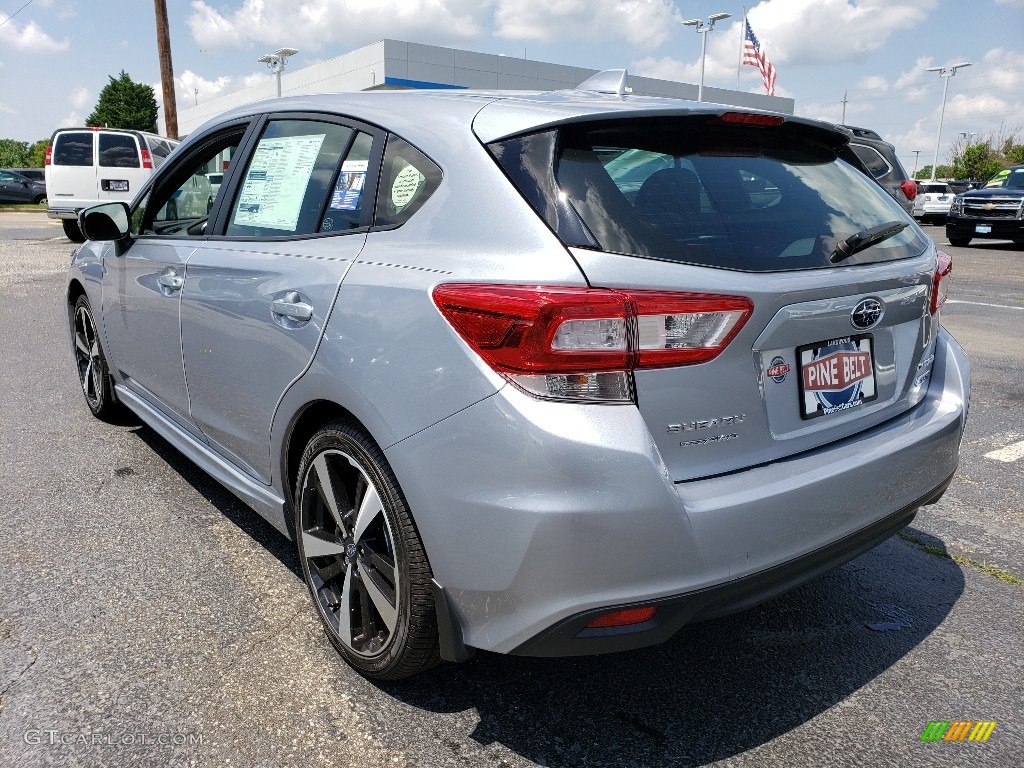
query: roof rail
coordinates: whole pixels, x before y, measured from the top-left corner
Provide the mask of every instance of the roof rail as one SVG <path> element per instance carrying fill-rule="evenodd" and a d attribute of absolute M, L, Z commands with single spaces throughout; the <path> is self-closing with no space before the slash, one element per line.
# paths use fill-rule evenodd
<path fill-rule="evenodd" d="M 632 89 L 628 84 L 628 71 L 624 69 L 610 69 L 598 73 L 576 86 L 575 90 L 621 95 L 632 93 Z"/>

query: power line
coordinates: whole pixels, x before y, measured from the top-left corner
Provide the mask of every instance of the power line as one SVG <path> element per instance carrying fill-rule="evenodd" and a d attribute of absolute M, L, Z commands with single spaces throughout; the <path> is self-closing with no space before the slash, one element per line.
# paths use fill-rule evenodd
<path fill-rule="evenodd" d="M 15 13 L 9 16 L 2 22 L 0 22 L 0 27 L 4 26 L 5 24 L 16 16 L 23 10 L 31 4 L 35 0 L 28 0 L 25 4 L 18 9 Z"/>

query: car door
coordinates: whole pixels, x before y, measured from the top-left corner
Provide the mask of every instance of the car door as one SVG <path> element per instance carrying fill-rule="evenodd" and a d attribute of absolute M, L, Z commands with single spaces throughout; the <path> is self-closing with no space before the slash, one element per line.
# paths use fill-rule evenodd
<path fill-rule="evenodd" d="M 13 173 L 4 171 L 0 173 L 0 200 L 7 201 L 19 202 L 31 199 L 33 192 L 32 186 L 25 178 Z"/>
<path fill-rule="evenodd" d="M 171 203 L 183 188 L 190 189 L 195 176 L 220 163 L 222 157 L 229 156 L 243 139 L 249 121 L 241 121 L 201 141 L 188 153 L 169 164 L 146 195 L 134 207 L 131 213 L 132 238 L 129 243 L 109 249 L 105 258 L 103 284 L 103 326 L 110 360 L 119 379 L 128 387 L 196 437 L 202 436 L 191 420 L 182 357 L 179 311 L 187 261 L 206 238 L 207 210 L 178 212 Z"/>
<path fill-rule="evenodd" d="M 373 170 L 382 140 L 376 130 L 358 124 L 314 115 L 288 115 L 268 119 L 248 153 L 230 165 L 244 169 L 232 182 L 226 178 L 218 196 L 233 202 L 220 209 L 214 235 L 189 257 L 181 305 L 182 351 L 193 419 L 213 447 L 243 470 L 263 482 L 271 482 L 270 433 L 276 407 L 287 389 L 310 364 L 344 275 L 363 246 L 372 215 Z"/>

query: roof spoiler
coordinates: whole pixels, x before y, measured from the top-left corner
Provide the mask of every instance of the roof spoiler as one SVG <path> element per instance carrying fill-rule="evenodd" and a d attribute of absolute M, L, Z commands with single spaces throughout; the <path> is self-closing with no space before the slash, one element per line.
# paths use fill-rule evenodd
<path fill-rule="evenodd" d="M 602 71 L 590 77 L 575 87 L 576 91 L 585 91 L 617 95 L 621 96 L 632 93 L 632 89 L 628 84 L 628 71 L 624 69 L 612 69 Z"/>

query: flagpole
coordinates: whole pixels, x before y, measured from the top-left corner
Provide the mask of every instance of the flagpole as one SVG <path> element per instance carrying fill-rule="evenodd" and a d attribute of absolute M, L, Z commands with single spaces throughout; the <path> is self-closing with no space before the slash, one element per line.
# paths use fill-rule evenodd
<path fill-rule="evenodd" d="M 740 27 L 740 38 L 739 55 L 737 69 L 737 91 L 740 89 L 740 79 L 745 39 L 746 19 L 746 9 L 744 5 L 743 10 L 743 15 Z"/>

